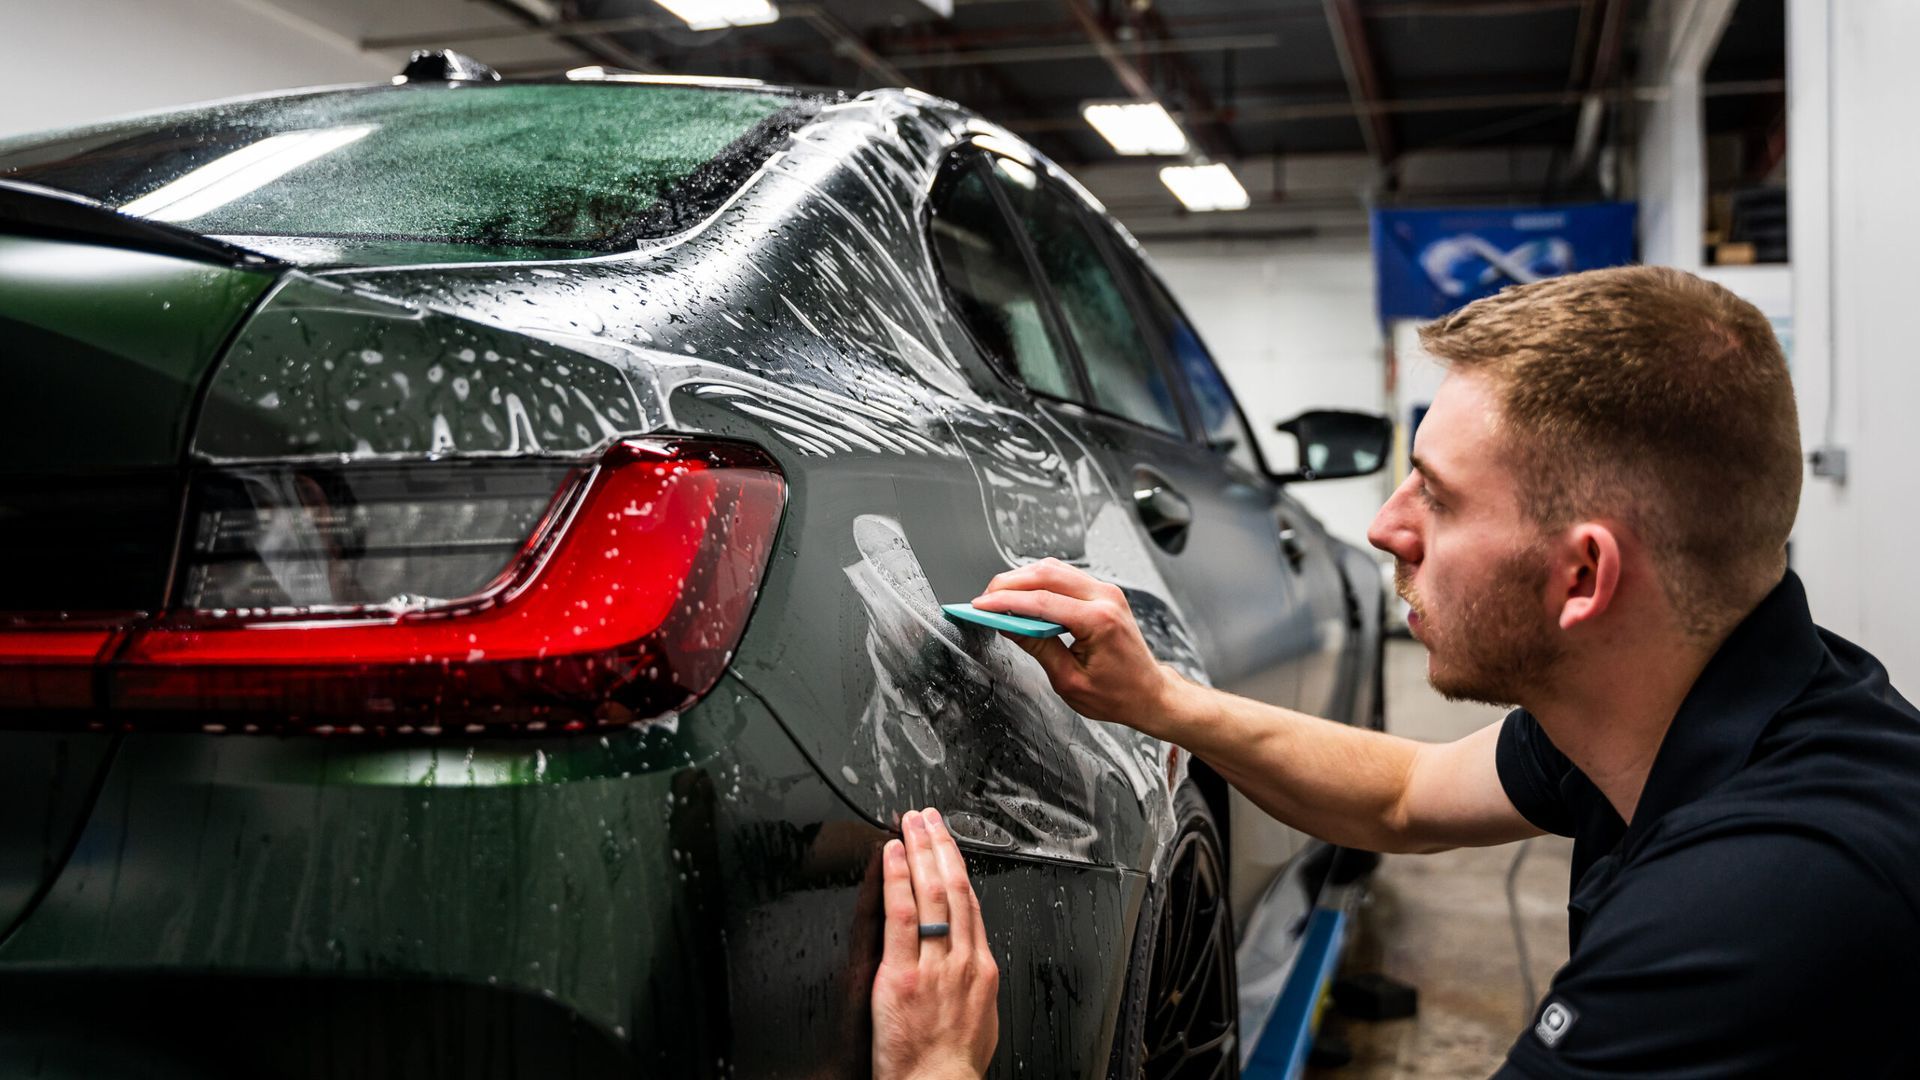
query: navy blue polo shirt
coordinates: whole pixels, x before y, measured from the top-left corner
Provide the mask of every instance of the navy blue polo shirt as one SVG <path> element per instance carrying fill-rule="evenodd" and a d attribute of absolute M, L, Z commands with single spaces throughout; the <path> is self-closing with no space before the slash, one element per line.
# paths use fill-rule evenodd
<path fill-rule="evenodd" d="M 1682 704 L 1658 752 L 1629 827 L 1524 709 L 1508 715 L 1497 744 L 1498 773 L 1511 802 L 1536 827 L 1575 839 L 1569 907 L 1571 954 L 1497 1076 L 1516 1077 L 1920 1077 L 1920 713 L 1890 685 L 1885 668 L 1867 652 L 1813 624 L 1798 577 L 1790 572 L 1719 648 Z"/>

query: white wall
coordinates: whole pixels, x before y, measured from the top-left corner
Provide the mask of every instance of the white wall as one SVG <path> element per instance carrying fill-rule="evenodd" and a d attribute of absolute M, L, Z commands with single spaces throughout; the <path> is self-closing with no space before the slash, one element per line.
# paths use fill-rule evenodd
<path fill-rule="evenodd" d="M 61 3 L 17 4 L 7 13 L 0 39 L 0 136 L 53 128 L 162 107 L 283 88 L 380 79 L 399 73 L 394 58 L 361 53 L 352 39 L 260 0 L 67 0 Z"/>
<path fill-rule="evenodd" d="M 1920 172 L 1920 145 L 1899 127 L 1900 103 L 1920 100 L 1920 5 L 1908 0 L 1788 0 L 1790 211 L 1794 268 L 1794 365 L 1804 444 L 1810 450 L 1829 441 L 1847 451 L 1850 471 L 1845 485 L 1808 478 L 1795 537 L 1794 565 L 1807 584 L 1816 620 L 1878 655 L 1908 699 L 1920 698 L 1920 581 L 1913 567 L 1914 538 L 1920 531 L 1920 484 L 1913 467 L 1920 396 L 1920 365 L 1914 346 L 1920 335 L 1919 206 L 1912 181 Z"/>
<path fill-rule="evenodd" d="M 1382 338 L 1376 322 L 1373 259 L 1364 237 L 1282 242 L 1225 241 L 1162 243 L 1150 248 L 1150 256 L 1208 344 L 1249 416 L 1264 453 L 1275 468 L 1291 468 L 1295 449 L 1293 439 L 1273 432 L 1274 425 L 1310 408 L 1327 407 L 1386 412 Z M 1296 485 L 1290 490 L 1339 537 L 1365 547 L 1365 531 L 1387 492 L 1380 476 Z"/>

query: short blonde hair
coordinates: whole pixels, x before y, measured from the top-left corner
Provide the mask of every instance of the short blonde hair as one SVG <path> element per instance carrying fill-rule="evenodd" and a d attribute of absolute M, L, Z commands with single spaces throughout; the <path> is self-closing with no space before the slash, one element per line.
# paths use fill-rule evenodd
<path fill-rule="evenodd" d="M 1648 543 L 1669 599 L 1690 635 L 1706 638 L 1724 633 L 1776 583 L 1785 570 L 1785 544 L 1797 514 L 1802 475 L 1798 420 L 1790 376 L 1778 339 L 1760 310 L 1717 284 L 1669 267 L 1634 266 L 1585 272 L 1504 289 L 1422 329 L 1424 347 L 1452 370 L 1481 372 L 1491 377 L 1502 415 L 1497 419 L 1518 473 L 1524 512 L 1545 531 L 1601 516 L 1623 519 Z"/>

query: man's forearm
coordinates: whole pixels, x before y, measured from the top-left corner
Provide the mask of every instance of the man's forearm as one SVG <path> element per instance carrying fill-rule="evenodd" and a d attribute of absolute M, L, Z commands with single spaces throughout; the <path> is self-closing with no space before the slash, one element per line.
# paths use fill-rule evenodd
<path fill-rule="evenodd" d="M 1123 724 L 1188 748 L 1274 817 L 1305 832 L 1342 845 L 1382 851 L 1434 851 L 1456 846 L 1500 843 L 1539 833 L 1508 800 L 1498 773 L 1497 750 L 1502 724 L 1495 723 L 1447 744 L 1426 744 L 1342 725 L 1196 686 L 1153 657 L 1121 589 L 1056 560 L 1044 560 L 996 576 L 974 604 L 982 609 L 1055 620 L 1072 634 L 1072 646 L 1058 638 L 1018 640 L 1069 706 L 1090 719 Z"/>
<path fill-rule="evenodd" d="M 1411 834 L 1405 804 L 1423 743 L 1345 725 L 1205 687 L 1175 676 L 1155 713 L 1150 733 L 1187 748 L 1271 816 L 1308 834 L 1342 846 L 1387 852 L 1438 850 L 1449 845 Z"/>

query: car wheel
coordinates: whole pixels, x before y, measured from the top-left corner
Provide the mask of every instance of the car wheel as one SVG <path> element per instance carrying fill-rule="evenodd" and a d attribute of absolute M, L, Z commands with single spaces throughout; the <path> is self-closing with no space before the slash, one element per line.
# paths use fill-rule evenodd
<path fill-rule="evenodd" d="M 1227 892 L 1226 864 L 1213 818 L 1199 792 L 1183 786 L 1175 802 L 1183 824 L 1165 859 L 1137 939 L 1128 980 L 1129 996 L 1121 1012 L 1121 1035 L 1111 1075 L 1129 1080 L 1236 1080 L 1239 1074 L 1238 1003 L 1234 932 Z"/>

